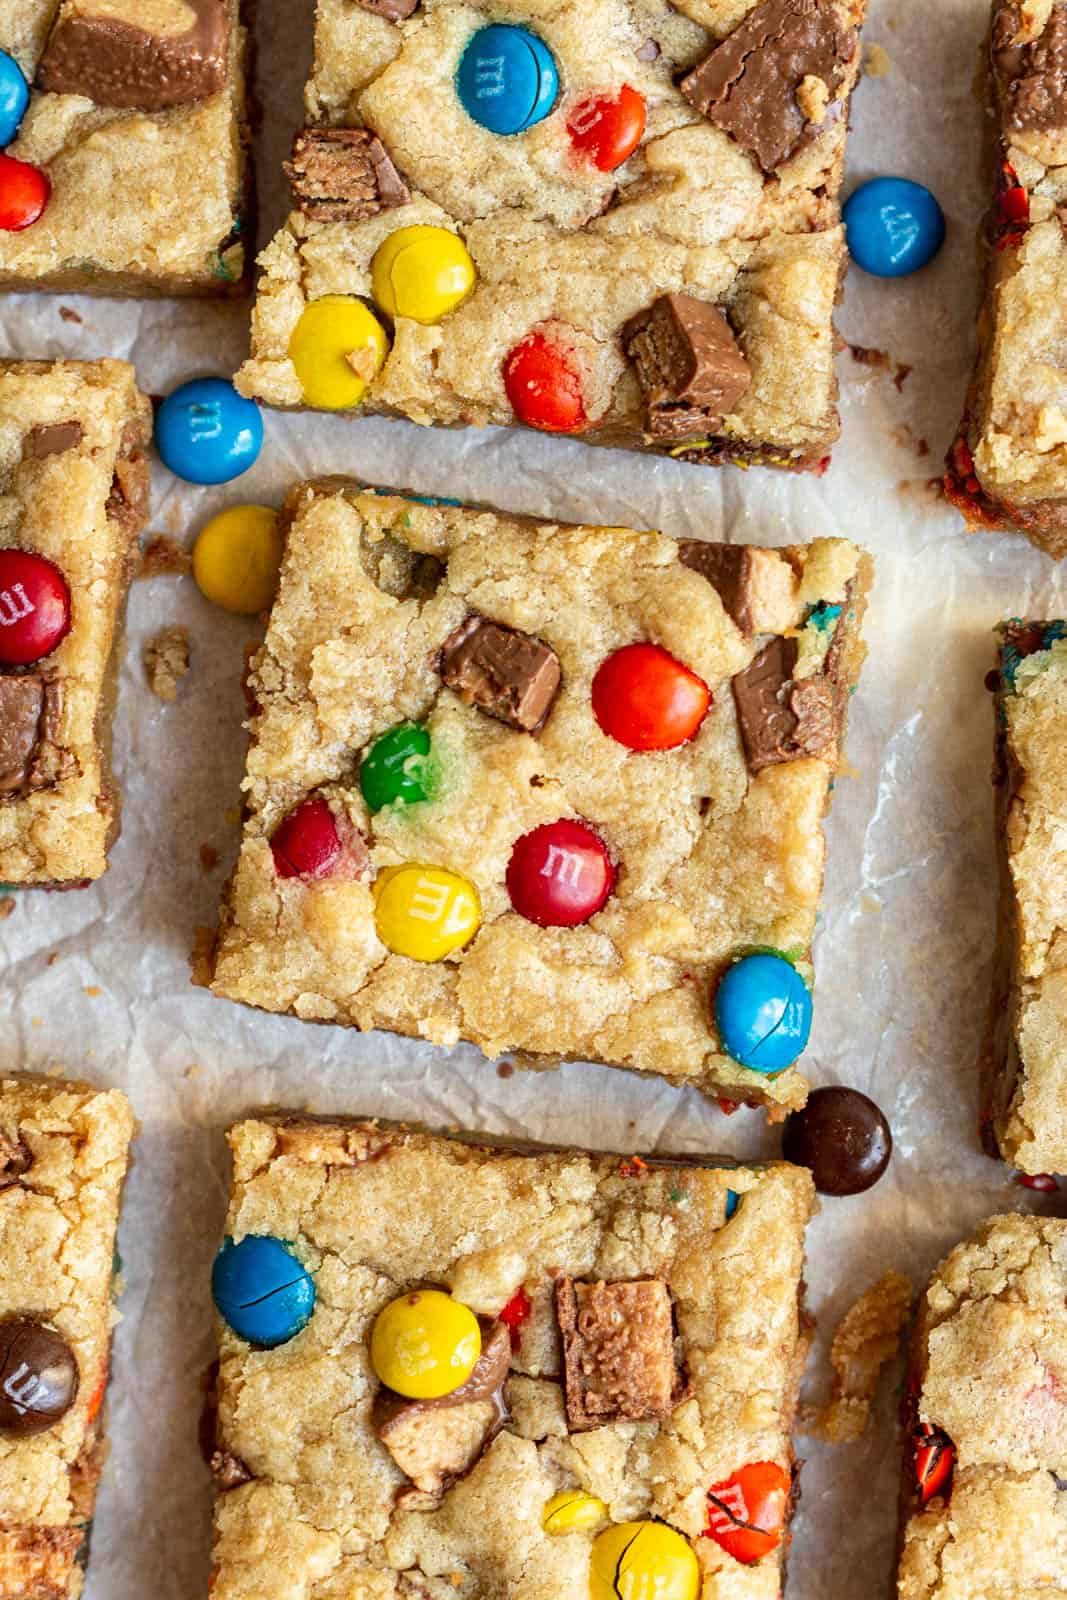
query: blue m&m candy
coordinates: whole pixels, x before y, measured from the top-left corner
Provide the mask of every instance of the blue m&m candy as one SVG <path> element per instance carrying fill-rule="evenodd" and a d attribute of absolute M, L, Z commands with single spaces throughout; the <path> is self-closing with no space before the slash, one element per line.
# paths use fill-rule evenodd
<path fill-rule="evenodd" d="M 739 1196 L 737 1192 L 732 1189 L 728 1189 L 726 1193 L 725 1208 L 725 1218 L 727 1221 L 731 1220 L 738 1210 L 739 1204 Z"/>
<path fill-rule="evenodd" d="M 800 973 L 784 956 L 763 951 L 743 958 L 726 970 L 715 997 L 715 1019 L 723 1049 L 737 1062 L 757 1072 L 774 1075 L 789 1067 L 803 1051 L 808 1041 L 812 1018 L 812 996 Z"/>
<path fill-rule="evenodd" d="M 893 177 L 880 177 L 861 185 L 842 207 L 849 253 L 863 270 L 880 277 L 900 277 L 916 272 L 927 264 L 939 251 L 945 238 L 945 218 L 939 203 L 927 188 L 910 180 Z"/>
<path fill-rule="evenodd" d="M 272 1235 L 248 1235 L 237 1243 L 227 1237 L 216 1257 L 212 1272 L 212 1294 L 219 1313 L 239 1337 L 260 1348 L 274 1348 L 292 1339 L 308 1322 L 314 1309 L 316 1294 L 313 1278 L 288 1245 Z"/>
<path fill-rule="evenodd" d="M 165 465 L 178 477 L 196 484 L 222 484 L 240 476 L 257 461 L 263 442 L 263 421 L 257 404 L 238 395 L 231 383 L 218 377 L 189 381 L 170 394 L 159 408 L 156 426 L 157 449 Z"/>
<path fill-rule="evenodd" d="M 0 148 L 7 146 L 15 139 L 29 102 L 29 90 L 25 77 L 13 57 L 5 51 L 0 51 Z"/>
<path fill-rule="evenodd" d="M 551 112 L 559 92 L 559 74 L 552 53 L 541 39 L 520 25 L 492 24 L 475 33 L 462 55 L 456 75 L 457 92 L 464 109 L 473 120 L 495 134 L 516 135 L 539 123 Z"/>

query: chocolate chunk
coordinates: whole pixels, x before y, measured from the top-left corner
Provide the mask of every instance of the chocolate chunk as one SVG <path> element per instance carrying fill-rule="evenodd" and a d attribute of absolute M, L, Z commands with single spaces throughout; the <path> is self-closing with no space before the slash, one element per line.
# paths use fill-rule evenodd
<path fill-rule="evenodd" d="M 49 1429 L 70 1410 L 77 1396 L 79 1376 L 76 1358 L 68 1343 L 57 1331 L 30 1317 L 17 1317 L 0 1324 L 0 1433 L 19 1436 L 33 1435 Z"/>
<path fill-rule="evenodd" d="M 366 128 L 306 128 L 296 135 L 291 159 L 284 167 L 290 181 L 294 206 L 305 215 L 322 222 L 363 220 L 384 211 L 410 203 L 410 192 L 400 176 L 380 139 Z"/>
<path fill-rule="evenodd" d="M 225 1492 L 243 1485 L 252 1480 L 252 1474 L 245 1463 L 233 1453 L 215 1449 L 211 1454 L 209 1464 L 217 1492 Z"/>
<path fill-rule="evenodd" d="M 719 428 L 723 414 L 732 410 L 751 383 L 751 371 L 725 318 L 717 306 L 686 294 L 665 294 L 626 323 L 621 333 L 624 346 L 635 367 L 646 401 L 646 428 L 651 435 L 665 437 L 700 435 Z"/>
<path fill-rule="evenodd" d="M 357 0 L 358 4 L 365 10 L 394 22 L 405 20 L 413 14 L 419 4 L 419 0 Z"/>
<path fill-rule="evenodd" d="M 39 85 L 48 92 L 84 96 L 99 106 L 152 111 L 199 101 L 221 90 L 226 82 L 231 22 L 227 0 L 64 0 L 39 67 Z"/>
<path fill-rule="evenodd" d="M 717 591 L 725 610 L 746 638 L 753 634 L 754 626 L 749 604 L 754 562 L 749 546 L 718 544 L 695 540 L 679 542 L 678 552 L 681 563 L 704 577 Z"/>
<path fill-rule="evenodd" d="M 994 13 L 991 36 L 991 55 L 1006 127 L 1018 131 L 1042 131 L 1067 127 L 1067 6 L 1055 3 L 1042 34 L 1027 44 L 1017 43 L 1023 26 L 1019 5 L 1005 2 Z"/>
<path fill-rule="evenodd" d="M 859 1194 L 873 1186 L 885 1172 L 891 1156 L 892 1138 L 889 1126 L 879 1107 L 866 1095 L 845 1087 L 830 1087 L 813 1091 L 803 1109 L 788 1116 L 781 1150 L 786 1160 L 811 1170 L 817 1190 L 822 1194 L 840 1196 Z"/>
<path fill-rule="evenodd" d="M 467 703 L 521 731 L 535 732 L 543 725 L 559 688 L 562 675 L 558 658 L 550 647 L 529 635 L 472 613 L 445 641 L 441 649 L 438 667 L 445 685 Z"/>
<path fill-rule="evenodd" d="M 562 1274 L 556 1279 L 555 1304 L 563 1350 L 566 1411 L 569 1431 L 578 1433 L 623 1420 L 650 1420 L 667 1417 L 689 1392 L 676 1355 L 672 1306 L 668 1286 L 658 1277 L 609 1284 L 580 1282 Z"/>
<path fill-rule="evenodd" d="M 77 419 L 57 423 L 35 425 L 25 439 L 23 451 L 23 459 L 41 459 L 77 448 L 84 436 L 83 426 Z"/>
<path fill-rule="evenodd" d="M 742 737 L 750 770 L 755 773 L 767 765 L 803 758 L 830 754 L 836 741 L 839 718 L 835 685 L 826 673 L 793 682 L 792 675 L 797 659 L 796 639 L 775 637 L 761 650 L 747 668 L 733 678 L 732 685 Z"/>
<path fill-rule="evenodd" d="M 20 676 L 0 676 L 0 795 L 20 794 L 28 791 L 35 757 L 39 744 L 45 700 L 45 684 L 36 673 Z"/>
<path fill-rule="evenodd" d="M 680 91 L 709 121 L 730 135 L 755 158 L 765 173 L 772 174 L 815 138 L 827 119 L 825 110 L 818 121 L 810 121 L 797 96 L 805 80 L 818 80 L 825 86 L 827 103 L 836 101 L 858 48 L 857 30 L 841 25 L 834 0 L 760 0 L 735 30 L 680 82 Z"/>
<path fill-rule="evenodd" d="M 13 1139 L 6 1135 L 0 1133 L 0 1188 L 9 1187 L 27 1173 L 33 1164 L 34 1157 L 30 1147 L 19 1137 Z"/>
<path fill-rule="evenodd" d="M 484 1338 L 481 1355 L 466 1382 L 451 1393 L 434 1400 L 409 1400 L 383 1388 L 375 1398 L 372 1419 L 379 1438 L 418 1490 L 436 1496 L 472 1466 L 508 1419 L 504 1390 L 510 1367 L 511 1343 L 508 1328 L 498 1321 Z"/>

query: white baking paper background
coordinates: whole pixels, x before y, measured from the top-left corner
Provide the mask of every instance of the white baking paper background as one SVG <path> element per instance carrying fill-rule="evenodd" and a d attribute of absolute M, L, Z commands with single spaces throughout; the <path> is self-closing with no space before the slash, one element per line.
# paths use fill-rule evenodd
<path fill-rule="evenodd" d="M 237 501 L 278 502 L 296 478 L 334 472 L 542 515 L 768 544 L 845 534 L 874 552 L 878 576 L 866 629 L 870 648 L 829 826 L 829 870 L 816 947 L 817 1019 L 804 1070 L 817 1083 L 851 1083 L 871 1093 L 892 1120 L 897 1150 L 888 1176 L 867 1197 L 827 1201 L 810 1234 L 809 1294 L 824 1338 L 850 1301 L 890 1266 L 921 1280 L 948 1246 L 997 1208 L 1064 1210 L 1064 1195 L 1034 1196 L 977 1151 L 975 1060 L 987 1000 L 993 929 L 989 697 L 983 687 L 994 621 L 1010 613 L 1064 614 L 1064 573 L 1017 536 L 964 536 L 960 519 L 928 487 L 955 429 L 972 352 L 976 225 L 987 195 L 978 167 L 982 116 L 971 93 L 987 0 L 873 0 L 866 40 L 886 51 L 888 71 L 861 84 L 855 102 L 847 186 L 882 172 L 928 182 L 948 213 L 948 244 L 930 270 L 895 285 L 851 273 L 838 323 L 845 338 L 912 367 L 898 391 L 889 373 L 840 357 L 844 435 L 824 479 L 701 469 L 507 431 L 432 432 L 401 423 L 267 413 L 264 454 L 248 476 L 219 490 L 184 487 L 157 465 L 152 529 L 188 539 L 209 515 Z M 134 585 L 115 743 L 126 801 L 123 831 L 105 880 L 81 894 L 23 895 L 0 929 L 0 1067 L 45 1070 L 63 1067 L 129 1093 L 142 1124 L 120 1232 L 126 1284 L 111 1387 L 112 1455 L 99 1503 L 88 1589 L 89 1600 L 200 1600 L 209 1572 L 210 1482 L 196 1443 L 203 1373 L 213 1356 L 208 1274 L 224 1213 L 227 1165 L 221 1128 L 256 1104 L 372 1114 L 611 1149 L 776 1154 L 777 1137 L 754 1111 L 727 1118 L 697 1096 L 592 1066 L 502 1077 L 470 1047 L 447 1053 L 413 1041 L 316 1026 L 241 1009 L 189 987 L 188 954 L 197 925 L 210 925 L 235 851 L 243 755 L 241 657 L 257 626 L 209 607 L 189 578 L 160 577 Z M 8 296 L 0 300 L 0 336 L 8 352 L 25 357 L 129 356 L 148 392 L 164 393 L 187 377 L 234 370 L 246 347 L 247 307 Z M 895 1398 L 885 1389 L 872 1433 L 852 1448 L 809 1447 L 790 1567 L 793 1600 L 858 1600 L 888 1588 L 896 1511 Z M 280 175 L 310 58 L 310 0 L 260 0 L 259 30 L 261 237 L 281 219 Z M 141 648 L 163 623 L 189 626 L 193 667 L 172 707 L 148 692 Z M 202 844 L 220 853 L 213 870 L 201 865 Z"/>

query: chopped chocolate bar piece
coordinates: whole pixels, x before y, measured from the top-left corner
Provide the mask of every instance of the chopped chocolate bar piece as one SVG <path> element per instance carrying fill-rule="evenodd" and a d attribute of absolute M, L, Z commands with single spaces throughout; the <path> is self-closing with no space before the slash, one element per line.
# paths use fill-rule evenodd
<path fill-rule="evenodd" d="M 38 748 L 45 693 L 43 680 L 36 673 L 26 675 L 0 677 L 0 795 L 16 795 L 28 790 L 34 757 Z"/>
<path fill-rule="evenodd" d="M 826 674 L 796 681 L 792 677 L 799 652 L 794 638 L 777 637 L 771 640 L 744 671 L 734 676 L 732 683 L 739 724 L 751 773 L 773 764 L 808 757 L 830 755 L 835 748 L 837 735 L 837 710 L 835 689 Z"/>
<path fill-rule="evenodd" d="M 220 90 L 225 83 L 231 27 L 230 10 L 224 0 L 64 0 L 39 67 L 39 83 L 47 92 L 84 96 L 99 106 L 153 111 L 203 100 Z"/>
<path fill-rule="evenodd" d="M 992 58 L 1005 127 L 1017 131 L 1045 131 L 1067 127 L 1067 6 L 1054 4 L 1043 32 L 1029 42 L 1020 44 L 1020 34 L 1025 34 L 1024 20 L 1017 0 L 1006 0 L 994 12 L 991 39 Z"/>
<path fill-rule="evenodd" d="M 374 1423 L 379 1438 L 418 1490 L 436 1496 L 459 1476 L 468 1471 L 509 1418 L 503 1391 L 511 1363 L 511 1340 L 508 1328 L 498 1321 L 487 1338 L 478 1361 L 466 1382 L 453 1392 L 435 1400 L 410 1400 L 383 1389 L 375 1398 Z"/>
<path fill-rule="evenodd" d="M 751 371 L 726 320 L 717 306 L 687 294 L 666 294 L 632 318 L 623 328 L 622 341 L 635 367 L 646 400 L 648 432 L 656 436 L 679 437 L 716 430 L 751 384 Z"/>
<path fill-rule="evenodd" d="M 20 1136 L 12 1138 L 0 1131 L 0 1187 L 8 1187 L 28 1172 L 33 1164 L 33 1153 Z"/>
<path fill-rule="evenodd" d="M 77 448 L 85 435 L 81 422 L 72 420 L 52 424 L 39 424 L 33 427 L 23 443 L 24 459 L 41 459 Z"/>
<path fill-rule="evenodd" d="M 211 1455 L 210 1468 L 217 1492 L 224 1492 L 241 1486 L 251 1481 L 252 1475 L 243 1461 L 233 1453 L 216 1450 Z"/>
<path fill-rule="evenodd" d="M 420 0 L 357 0 L 358 4 L 367 11 L 391 21 L 398 22 L 406 19 L 414 13 L 418 6 Z"/>
<path fill-rule="evenodd" d="M 750 604 L 754 561 L 752 547 L 709 543 L 701 540 L 688 540 L 679 543 L 679 558 L 684 565 L 707 579 L 717 591 L 726 611 L 747 639 L 755 632 Z"/>
<path fill-rule="evenodd" d="M 440 652 L 439 670 L 446 686 L 468 705 L 474 705 L 520 731 L 535 732 L 543 725 L 562 680 L 559 660 L 552 648 L 526 634 L 472 613 L 445 641 Z"/>
<path fill-rule="evenodd" d="M 672 1306 L 668 1286 L 658 1277 L 615 1283 L 583 1283 L 562 1275 L 556 1281 L 556 1309 L 563 1349 L 566 1408 L 569 1431 L 580 1432 L 625 1420 L 638 1421 L 666 1418 L 689 1392 L 676 1357 Z"/>
<path fill-rule="evenodd" d="M 858 47 L 858 31 L 841 24 L 829 0 L 763 0 L 680 84 L 681 92 L 707 119 L 737 140 L 758 162 L 765 173 L 772 174 L 816 136 L 826 119 L 829 103 L 836 101 L 850 76 Z M 825 94 L 815 93 L 816 81 L 824 86 Z"/>
<path fill-rule="evenodd" d="M 410 202 L 411 195 L 379 138 L 366 128 L 305 128 L 295 138 L 291 161 L 284 166 L 291 185 L 294 207 L 318 222 L 359 221 Z"/>

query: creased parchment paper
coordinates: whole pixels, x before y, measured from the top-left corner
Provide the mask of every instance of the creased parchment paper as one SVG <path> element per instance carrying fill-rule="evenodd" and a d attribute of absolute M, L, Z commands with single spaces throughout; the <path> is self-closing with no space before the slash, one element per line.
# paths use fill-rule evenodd
<path fill-rule="evenodd" d="M 890 1266 L 922 1280 L 939 1256 L 982 1217 L 1004 1207 L 1063 1209 L 1064 1195 L 1034 1196 L 977 1151 L 974 1062 L 989 986 L 994 876 L 991 835 L 990 627 L 1006 613 L 1064 614 L 1064 573 L 1015 536 L 970 537 L 928 486 L 955 429 L 973 346 L 974 232 L 985 198 L 978 157 L 982 117 L 971 92 L 986 0 L 873 0 L 866 38 L 880 70 L 857 90 L 847 186 L 886 171 L 928 182 L 946 207 L 949 242 L 927 272 L 894 285 L 851 273 L 838 323 L 845 338 L 912 368 L 898 389 L 889 371 L 840 356 L 844 437 L 823 480 L 710 471 L 506 431 L 437 434 L 402 423 L 268 414 L 262 460 L 243 480 L 218 490 L 183 487 L 157 466 L 152 529 L 187 540 L 210 514 L 238 501 L 278 502 L 294 479 L 328 471 L 548 516 L 771 544 L 837 533 L 866 544 L 878 561 L 866 672 L 853 706 L 848 755 L 829 826 L 829 870 L 818 936 L 816 1024 L 805 1068 L 816 1083 L 849 1082 L 873 1094 L 892 1121 L 897 1151 L 888 1176 L 867 1197 L 827 1201 L 810 1234 L 809 1292 L 824 1342 L 848 1303 Z M 352 1033 L 244 1011 L 189 987 L 187 954 L 197 925 L 210 924 L 235 850 L 243 757 L 241 655 L 257 627 L 209 607 L 189 578 L 160 577 L 135 584 L 116 735 L 118 769 L 126 794 L 124 830 L 105 880 L 81 894 L 22 896 L 0 930 L 0 1066 L 39 1070 L 62 1067 L 129 1092 L 142 1124 L 120 1235 L 126 1285 L 111 1394 L 113 1452 L 94 1531 L 89 1600 L 200 1600 L 209 1572 L 209 1479 L 196 1444 L 201 1375 L 213 1356 L 208 1274 L 223 1216 L 227 1175 L 222 1126 L 257 1103 L 367 1113 L 602 1148 L 776 1154 L 778 1138 L 750 1111 L 727 1119 L 697 1096 L 587 1065 L 502 1077 L 470 1047 L 447 1053 L 413 1041 Z M 808 1459 L 790 1566 L 792 1600 L 861 1600 L 887 1591 L 892 1563 L 898 1453 L 888 1385 L 867 1438 L 852 1447 L 800 1446 Z M 247 308 L 9 296 L 0 299 L 3 345 L 21 357 L 129 356 L 147 390 L 161 394 L 189 376 L 234 370 L 246 348 Z M 267 0 L 259 6 L 259 85 L 265 120 L 257 155 L 266 231 L 285 208 L 279 177 L 310 56 L 310 0 Z M 149 693 L 140 659 L 145 641 L 172 622 L 189 627 L 193 666 L 172 706 Z"/>

